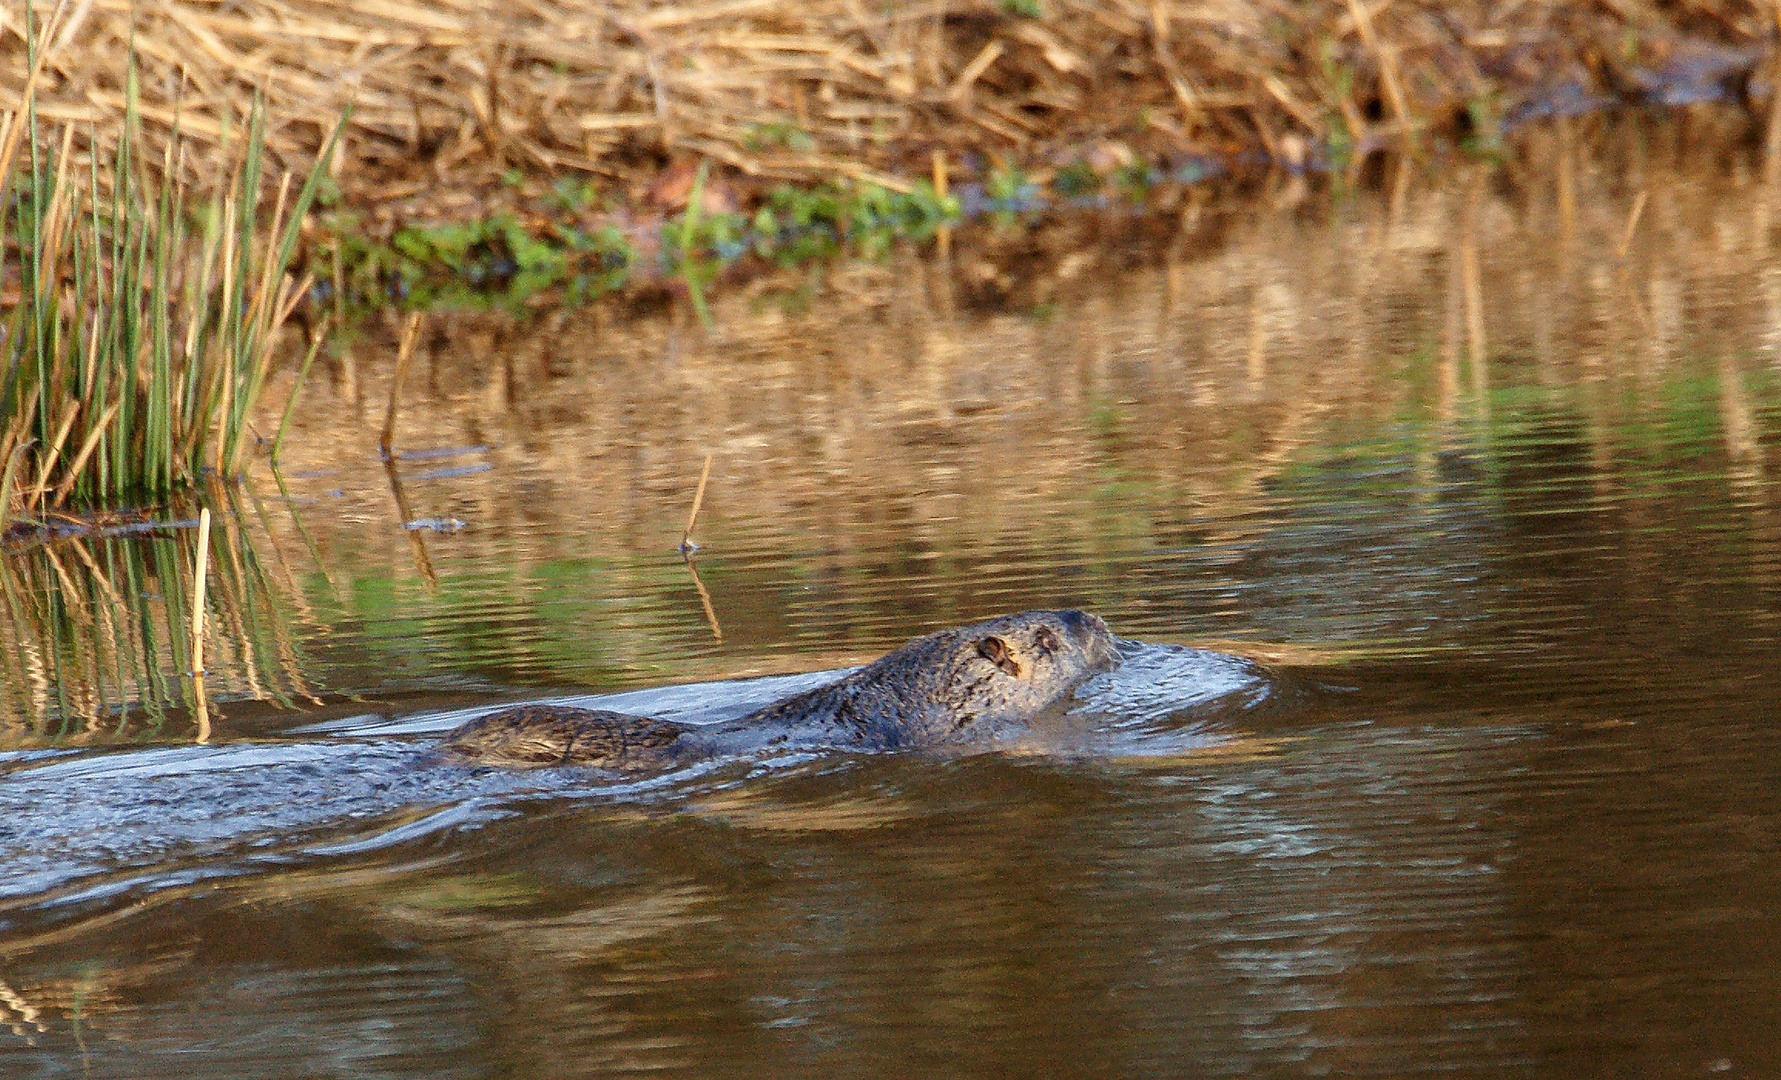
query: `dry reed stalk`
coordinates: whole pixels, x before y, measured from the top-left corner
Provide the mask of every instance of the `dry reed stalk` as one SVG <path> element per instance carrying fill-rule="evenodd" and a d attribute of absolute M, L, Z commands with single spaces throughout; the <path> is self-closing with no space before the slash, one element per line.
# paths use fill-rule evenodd
<path fill-rule="evenodd" d="M 1412 111 L 1399 74 L 1395 49 L 1381 40 L 1375 31 L 1371 12 L 1363 0 L 1347 0 L 1347 4 L 1356 32 L 1369 52 L 1375 57 L 1387 100 L 1405 143 L 1411 142 L 1413 120 Z"/>
<path fill-rule="evenodd" d="M 714 455 L 706 454 L 700 478 L 679 549 L 685 554 L 698 549 L 696 545 L 692 543 L 691 538 L 701 507 Z"/>
<path fill-rule="evenodd" d="M 37 41 L 34 46 L 35 62 L 22 82 L 16 102 L 21 103 L 32 100 L 38 91 L 45 66 L 51 51 L 47 46 L 68 0 L 59 0 L 49 20 L 42 24 Z M 20 114 L 23 110 L 14 105 L 9 107 L 10 116 L 4 137 L 0 139 L 0 181 L 9 176 L 11 167 L 27 127 Z M 22 19 L 14 25 L 26 25 Z"/>
<path fill-rule="evenodd" d="M 211 526 L 211 514 L 208 506 L 201 509 L 196 557 L 196 568 L 191 608 L 192 644 L 192 675 L 201 682 L 204 673 L 203 658 L 205 598 L 207 584 L 209 545 Z"/>
<path fill-rule="evenodd" d="M 268 257 L 270 251 L 262 253 L 263 262 L 261 275 L 248 311 L 246 322 L 251 326 L 258 326 L 268 304 L 272 301 L 275 277 L 279 278 L 282 284 L 288 287 L 288 279 L 282 279 L 284 267 L 277 265 L 276 260 Z M 273 245 L 285 224 L 284 217 L 292 176 L 288 170 L 283 173 L 279 188 L 270 231 L 265 234 L 265 244 L 268 249 Z M 282 312 L 282 303 L 274 303 L 273 312 Z M 276 321 L 272 329 L 276 331 Z"/>
<path fill-rule="evenodd" d="M 1187 130 L 1191 131 L 1203 125 L 1204 115 L 1199 93 L 1194 89 L 1176 58 L 1169 42 L 1170 32 L 1170 19 L 1163 0 L 1153 0 L 1150 7 L 1152 52 L 1181 108 L 1183 120 Z"/>
<path fill-rule="evenodd" d="M 96 423 L 90 426 L 88 435 L 77 454 L 70 463 L 63 480 L 56 488 L 52 506 L 59 508 L 64 505 L 74 486 L 84 473 L 85 468 L 122 406 L 122 400 L 116 400 L 109 405 Z"/>
<path fill-rule="evenodd" d="M 51 282 L 60 281 L 60 262 L 69 228 L 78 226 L 78 207 L 71 213 L 69 209 L 70 202 L 79 198 L 77 186 L 68 183 L 68 171 L 73 155 L 74 128 L 71 124 L 64 127 L 60 151 L 57 156 L 50 202 L 42 226 L 44 260 L 41 279 Z"/>
<path fill-rule="evenodd" d="M 4 538 L 13 513 L 13 498 L 19 465 L 32 444 L 33 440 L 25 440 L 17 443 L 8 454 L 3 476 L 0 480 L 0 538 Z"/>
<path fill-rule="evenodd" d="M 38 480 L 28 495 L 28 505 L 36 505 L 48 489 L 48 477 L 53 470 L 62 448 L 71 431 L 82 404 L 75 401 L 69 408 L 40 465 Z"/>
<path fill-rule="evenodd" d="M 392 444 L 399 404 L 399 395 L 417 344 L 422 321 L 422 313 L 417 311 L 409 315 L 400 339 L 396 365 L 391 384 L 389 399 L 379 445 L 385 459 L 393 459 Z"/>
<path fill-rule="evenodd" d="M 1006 47 L 1000 40 L 993 40 L 982 48 L 960 73 L 948 88 L 945 95 L 947 100 L 955 104 L 962 105 L 968 101 L 972 84 L 1006 51 Z"/>

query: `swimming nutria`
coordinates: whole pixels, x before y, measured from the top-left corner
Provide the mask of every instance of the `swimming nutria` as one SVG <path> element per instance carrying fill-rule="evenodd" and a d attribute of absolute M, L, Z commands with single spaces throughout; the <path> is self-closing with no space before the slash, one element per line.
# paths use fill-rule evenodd
<path fill-rule="evenodd" d="M 735 720 L 703 727 L 606 711 L 544 705 L 519 706 L 471 721 L 452 731 L 439 748 L 447 754 L 476 763 L 523 767 L 577 763 L 629 771 L 662 769 L 714 756 L 798 748 L 867 751 L 983 743 L 1029 720 L 1063 698 L 1091 674 L 1111 668 L 1119 657 L 1114 637 L 1098 616 L 1072 611 L 1028 611 L 920 637 L 838 681 L 787 698 Z"/>

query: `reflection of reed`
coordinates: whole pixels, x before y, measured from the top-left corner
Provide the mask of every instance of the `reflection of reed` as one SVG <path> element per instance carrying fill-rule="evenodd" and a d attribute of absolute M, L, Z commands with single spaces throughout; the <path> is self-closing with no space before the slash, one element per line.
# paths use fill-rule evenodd
<path fill-rule="evenodd" d="M 209 743 L 211 736 L 211 719 L 204 675 L 200 672 L 192 675 L 192 693 L 191 704 L 195 727 L 194 742 L 200 745 Z"/>
<path fill-rule="evenodd" d="M 289 702 L 291 694 L 309 694 L 288 620 L 292 600 L 262 571 L 251 539 L 225 514 L 204 545 L 194 522 L 169 520 L 163 528 L 124 534 L 56 539 L 0 558 L 0 694 L 12 718 L 0 731 L 0 746 L 123 737 L 143 728 L 156 732 L 184 716 L 196 729 L 171 728 L 167 735 L 209 737 L 214 694 Z M 212 622 L 219 632 L 202 631 L 201 622 Z"/>
<path fill-rule="evenodd" d="M 700 578 L 690 552 L 683 552 L 683 558 L 699 595 L 705 616 L 715 640 L 720 644 L 723 640 L 723 633 L 714 609 L 710 594 Z"/>
<path fill-rule="evenodd" d="M 1772 191 L 1781 185 L 1781 94 L 1771 94 L 1770 114 L 1767 122 L 1764 143 L 1764 159 L 1763 166 L 1764 182 Z M 1781 82 L 1781 58 L 1777 58 L 1772 65 L 1769 75 L 1769 85 L 1774 86 Z M 1777 20 L 1781 23 L 1781 9 L 1777 10 Z"/>
<path fill-rule="evenodd" d="M 386 414 L 379 445 L 385 459 L 394 458 L 393 444 L 401 391 L 417 345 L 422 321 L 422 312 L 411 313 L 404 327 L 399 344 L 396 364 L 391 383 Z"/>
<path fill-rule="evenodd" d="M 314 537 L 294 508 L 294 502 L 284 477 L 274 463 L 271 470 L 281 498 L 287 507 L 292 507 L 291 518 L 294 527 L 307 548 L 316 570 L 322 577 L 330 593 L 336 592 L 336 588 Z M 260 515 L 263 528 L 269 537 L 273 536 L 272 526 L 268 523 L 262 509 Z M 300 595 L 291 580 L 292 595 Z M 258 495 L 254 496 L 257 509 L 259 505 Z M 308 611 L 303 611 L 304 616 L 308 618 Z M 251 491 L 251 481 L 247 481 L 249 486 Z M 284 559 L 280 553 L 281 564 Z"/>
<path fill-rule="evenodd" d="M 384 464 L 398 512 L 400 524 L 408 537 L 415 565 L 430 589 L 437 591 L 439 584 L 423 535 L 424 529 L 410 526 L 415 522 L 406 497 L 395 458 L 385 456 Z"/>
<path fill-rule="evenodd" d="M 1475 405 L 1482 412 L 1488 409 L 1486 365 L 1487 347 L 1482 276 L 1479 268 L 1478 234 L 1478 204 L 1484 179 L 1480 177 L 1472 181 L 1466 194 L 1464 217 L 1460 227 L 1460 259 L 1470 383 Z"/>
<path fill-rule="evenodd" d="M 1561 246 L 1567 254 L 1576 240 L 1578 219 L 1576 173 L 1576 144 L 1573 120 L 1568 117 L 1562 117 L 1556 121 L 1559 142 L 1555 174 L 1557 208 L 1560 222 Z"/>
<path fill-rule="evenodd" d="M 250 556 L 244 561 L 257 576 L 257 582 L 265 595 L 278 595 L 288 599 L 290 613 L 300 622 L 311 625 L 315 620 L 313 608 L 290 568 L 252 483 L 244 478 L 240 488 L 246 490 L 252 500 L 262 532 L 281 572 L 282 582 L 275 588 L 254 552 L 256 547 L 243 535 L 238 546 Z M 291 638 L 287 619 L 273 621 L 271 628 L 272 643 L 278 654 L 278 663 L 293 691 L 316 704 L 321 702 L 310 686 L 295 644 Z M 239 502 L 240 489 L 226 488 L 233 519 L 244 531 L 246 521 Z M 293 511 L 292 520 L 300 530 L 303 524 Z M 324 569 L 321 574 L 331 590 L 332 584 Z"/>
<path fill-rule="evenodd" d="M 1726 447 L 1761 465 L 1773 416 L 1745 356 L 1781 357 L 1781 281 L 1764 217 L 1732 179 L 1703 172 L 1647 137 L 1622 147 L 1566 121 L 1526 137 L 1545 149 L 1427 190 L 1362 191 L 1330 214 L 1282 213 L 1190 189 L 1180 212 L 1128 230 L 1109 218 L 1060 219 L 1014 239 L 967 227 L 954 233 L 950 264 L 907 256 L 892 269 L 833 267 L 853 301 L 807 305 L 809 278 L 722 299 L 714 333 L 680 335 L 667 363 L 668 322 L 606 311 L 489 353 L 501 321 L 465 315 L 434 340 L 442 393 L 403 412 L 404 440 L 452 446 L 471 438 L 509 448 L 519 475 L 463 480 L 455 492 L 487 520 L 525 522 L 523 535 L 491 530 L 462 540 L 464 557 L 499 566 L 618 552 L 598 581 L 617 598 L 684 588 L 638 571 L 667 524 L 686 520 L 685 464 L 721 447 L 753 550 L 808 550 L 811 580 L 785 603 L 849 604 L 843 598 L 970 578 L 968 590 L 934 589 L 920 617 L 939 621 L 944 606 L 1024 603 L 1031 578 L 968 572 L 1017 543 L 1055 558 L 1109 545 L 1107 515 L 1130 514 L 1118 527 L 1154 531 L 1158 551 L 1181 548 L 1180 528 L 1214 540 L 1253 535 L 1279 506 L 1278 478 L 1351 439 L 1391 438 L 1390 461 L 1414 460 L 1430 506 L 1442 501 L 1445 454 L 1484 447 L 1536 409 L 1563 412 L 1585 444 L 1584 469 L 1604 500 L 1620 497 L 1625 429 L 1680 392 L 1725 426 Z M 525 374 L 524 394 L 493 392 L 544 349 L 576 360 L 553 378 Z M 304 464 L 357 469 L 356 450 L 314 436 L 298 445 Z M 1747 414 L 1701 379 L 1720 359 L 1744 375 Z M 334 429 L 341 405 L 318 392 L 302 419 L 311 433 Z M 407 559 L 399 540 L 361 555 L 368 567 Z M 322 551 L 342 550 L 340 525 L 316 523 Z M 723 614 L 732 638 L 746 615 L 739 593 Z M 619 626 L 615 649 L 655 630 Z M 504 601 L 532 604 L 523 582 Z M 686 607 L 680 629 L 703 635 Z"/>
<path fill-rule="evenodd" d="M 1743 383 L 1743 377 L 1732 357 L 1722 354 L 1717 361 L 1717 375 L 1721 424 L 1728 454 L 1733 463 L 1732 475 L 1734 480 L 1748 487 L 1757 485 L 1761 477 L 1761 462 L 1752 411 Z"/>

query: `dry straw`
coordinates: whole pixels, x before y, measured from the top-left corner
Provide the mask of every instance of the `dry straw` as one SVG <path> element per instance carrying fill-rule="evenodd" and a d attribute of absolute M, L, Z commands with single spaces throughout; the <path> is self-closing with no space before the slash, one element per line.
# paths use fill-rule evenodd
<path fill-rule="evenodd" d="M 1777 12 L 1767 0 L 1500 4 L 1477 0 L 1329 0 L 1323 3 L 1267 3 L 1250 0 L 715 0 L 237 0 L 225 5 L 194 0 L 80 0 L 47 51 L 38 104 L 42 121 L 111 127 L 126 106 L 125 57 L 133 40 L 143 68 L 141 118 L 163 137 L 175 120 L 194 143 L 214 148 L 245 123 L 257 91 L 271 102 L 267 147 L 279 166 L 300 172 L 348 102 L 354 105 L 346 180 L 375 192 L 418 191 L 462 165 L 639 176 L 658 168 L 662 151 L 707 155 L 753 176 L 795 178 L 852 176 L 906 187 L 937 148 L 1029 159 L 1049 157 L 1112 136 L 1156 150 L 1264 148 L 1279 154 L 1309 136 L 1361 147 L 1411 141 L 1421 129 L 1462 127 L 1482 104 L 1533 95 L 1578 77 L 1595 90 L 1632 87 L 1673 61 L 1746 72 L 1770 52 Z M 0 110 L 16 108 L 29 68 L 19 38 L 24 0 L 0 0 Z M 196 173 L 226 169 L 226 155 L 196 151 L 175 162 Z"/>

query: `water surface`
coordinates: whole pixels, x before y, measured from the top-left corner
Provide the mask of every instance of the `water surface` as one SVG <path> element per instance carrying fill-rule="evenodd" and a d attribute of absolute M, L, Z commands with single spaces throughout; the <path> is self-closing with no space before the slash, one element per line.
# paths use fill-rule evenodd
<path fill-rule="evenodd" d="M 309 392 L 283 470 L 220 493 L 207 738 L 201 745 L 181 667 L 191 530 L 61 541 L 10 556 L 0 689 L 11 704 L 0 799 L 0 1068 L 26 1076 L 1181 1075 L 1770 1076 L 1781 1070 L 1781 751 L 1776 614 L 1781 608 L 1781 281 L 1772 204 L 1736 172 L 1690 172 L 1687 125 L 1570 172 L 1577 190 L 1521 175 L 1320 209 L 1191 200 L 1166 219 L 1063 221 L 1031 240 L 961 235 L 950 266 L 908 257 L 843 271 L 814 295 L 775 279 L 719 304 L 715 331 L 672 315 L 438 319 L 404 400 L 393 469 L 374 454 L 390 359 L 373 333 Z M 707 720 L 735 715 L 930 630 L 1024 607 L 1085 606 L 1149 647 L 1117 683 L 1091 687 L 1071 738 L 1021 752 L 738 762 L 659 780 L 620 782 L 574 770 L 508 773 L 418 765 L 436 732 L 505 701 L 566 698 Z M 705 455 L 713 461 L 691 565 L 677 550 Z M 1171 642 L 1252 657 L 1195 666 Z"/>

